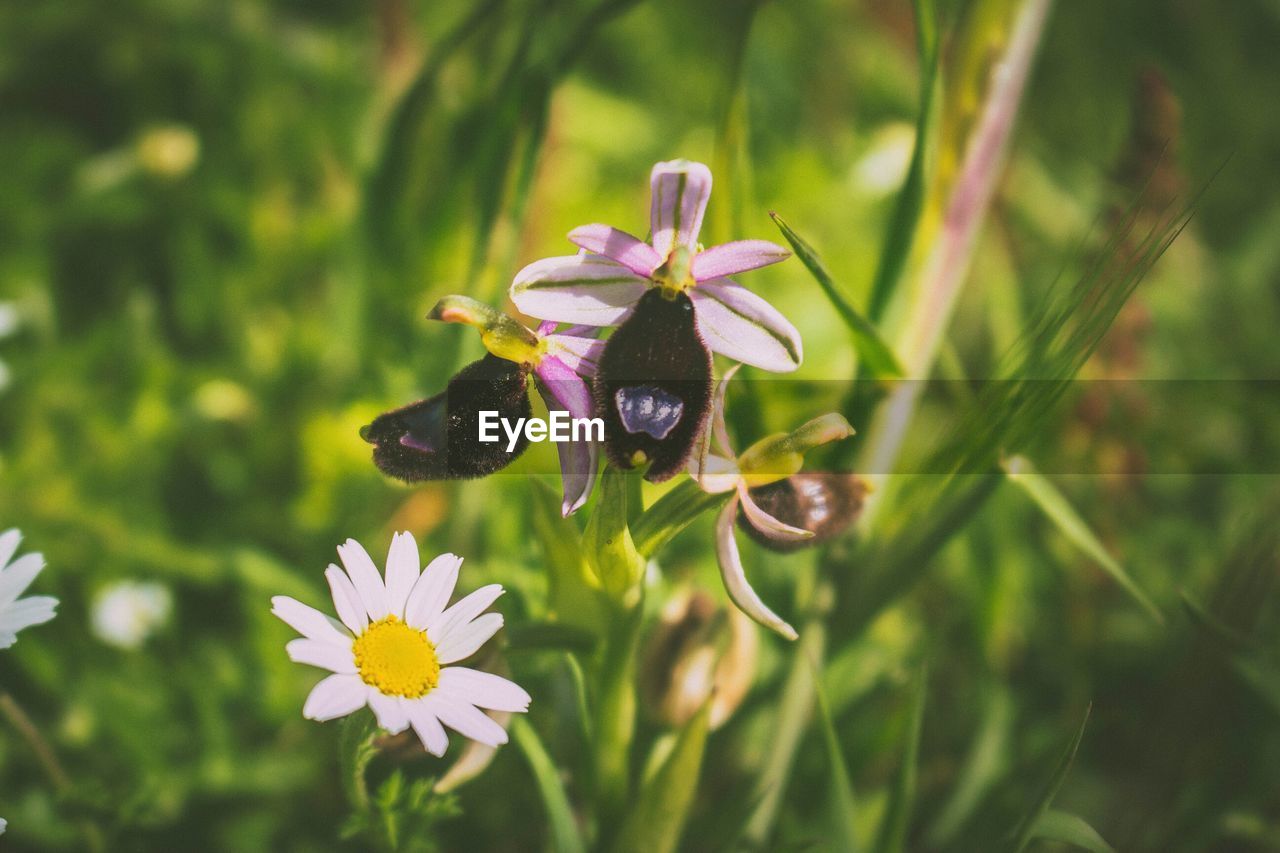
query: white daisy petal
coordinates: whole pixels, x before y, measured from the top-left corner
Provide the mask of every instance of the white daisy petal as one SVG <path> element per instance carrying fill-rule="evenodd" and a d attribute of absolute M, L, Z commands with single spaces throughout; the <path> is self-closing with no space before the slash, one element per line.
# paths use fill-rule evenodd
<path fill-rule="evenodd" d="M 510 680 L 494 674 L 463 667 L 449 667 L 441 670 L 437 690 L 446 696 L 455 697 L 484 709 L 499 711 L 518 712 L 527 711 L 531 698 L 525 690 Z"/>
<path fill-rule="evenodd" d="M 44 567 L 43 555 L 37 552 L 24 555 L 0 572 L 0 608 L 13 602 L 28 588 Z"/>
<path fill-rule="evenodd" d="M 473 705 L 438 693 L 433 693 L 423 700 L 436 715 L 442 723 L 471 739 L 490 746 L 497 746 L 508 742 L 507 732 L 496 722 Z"/>
<path fill-rule="evenodd" d="M 276 596 L 271 599 L 273 613 L 305 637 L 309 639 L 335 644 L 341 646 L 350 644 L 351 638 L 341 623 L 323 613 L 288 596 Z"/>
<path fill-rule="evenodd" d="M 420 572 L 419 551 L 414 538 L 410 532 L 395 533 L 388 553 L 386 571 L 386 589 L 392 614 L 403 620 L 407 600 L 419 577 Z"/>
<path fill-rule="evenodd" d="M 408 711 L 411 725 L 427 751 L 438 757 L 443 756 L 448 746 L 448 737 L 440 721 L 425 703 L 418 701 L 408 703 Z"/>
<path fill-rule="evenodd" d="M 56 615 L 55 609 L 58 603 L 57 599 L 49 596 L 33 596 L 21 600 L 6 607 L 0 614 L 0 633 L 17 633 L 25 628 L 51 621 Z"/>
<path fill-rule="evenodd" d="M 436 651 L 439 663 L 447 664 L 470 657 L 504 625 L 503 615 L 497 613 L 486 613 L 466 624 L 452 627 L 437 646 Z"/>
<path fill-rule="evenodd" d="M 287 654 L 292 661 L 322 668 L 341 674 L 355 674 L 357 670 L 350 647 L 343 649 L 333 644 L 304 638 L 291 640 L 286 646 Z"/>
<path fill-rule="evenodd" d="M 409 717 L 400 697 L 385 695 L 370 685 L 367 689 L 367 702 L 374 712 L 380 727 L 392 734 L 398 734 L 409 727 Z"/>
<path fill-rule="evenodd" d="M 457 628 L 468 623 L 491 605 L 504 591 L 500 584 L 490 584 L 475 591 L 461 599 L 442 613 L 438 618 L 427 624 L 427 634 L 432 643 L 438 646 L 447 641 L 451 632 Z"/>
<path fill-rule="evenodd" d="M 16 551 L 21 541 L 22 536 L 18 529 L 14 528 L 0 533 L 0 570 L 3 570 Z"/>
<path fill-rule="evenodd" d="M 352 633 L 357 635 L 363 632 L 369 623 L 362 601 L 347 573 L 332 563 L 325 572 L 335 607 L 341 620 Z"/>
<path fill-rule="evenodd" d="M 462 559 L 450 553 L 446 553 L 434 558 L 422 573 L 409 596 L 405 610 L 405 622 L 414 627 L 426 628 L 443 612 L 455 588 Z"/>
<path fill-rule="evenodd" d="M 391 613 L 386 589 L 382 577 L 365 549 L 353 539 L 348 539 L 344 545 L 338 546 L 339 556 L 360 596 L 370 620 L 378 621 Z"/>
<path fill-rule="evenodd" d="M 357 675 L 336 674 L 326 677 L 313 688 L 304 705 L 303 714 L 305 718 L 324 722 L 350 714 L 364 706 L 367 698 L 367 687 Z"/>
<path fill-rule="evenodd" d="M 10 633 L 0 632 L 0 650 L 7 649 L 16 643 L 16 634 Z"/>

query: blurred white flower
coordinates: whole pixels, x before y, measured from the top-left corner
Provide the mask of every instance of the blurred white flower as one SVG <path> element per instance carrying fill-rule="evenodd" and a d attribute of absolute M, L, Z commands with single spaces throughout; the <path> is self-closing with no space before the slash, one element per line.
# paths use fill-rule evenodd
<path fill-rule="evenodd" d="M 901 122 L 895 122 L 883 126 L 874 132 L 866 153 L 853 166 L 853 179 L 856 186 L 869 195 L 879 197 L 898 190 L 906 176 L 914 146 L 915 131 L 911 125 Z"/>
<path fill-rule="evenodd" d="M 16 642 L 18 632 L 28 627 L 45 623 L 54 618 L 57 599 L 50 596 L 35 596 L 19 599 L 20 595 L 27 589 L 44 567 L 43 555 L 39 553 L 27 554 L 10 563 L 21 541 L 21 533 L 14 528 L 0 534 L 0 649 L 8 648 Z"/>
<path fill-rule="evenodd" d="M 17 309 L 14 302 L 0 302 L 0 339 L 10 336 L 19 328 L 19 317 Z"/>
<path fill-rule="evenodd" d="M 139 648 L 156 630 L 167 622 L 172 610 L 172 595 L 166 587 L 154 582 L 142 582 L 129 580 L 112 583 L 100 591 L 95 598 L 91 611 L 91 628 L 95 636 L 106 644 L 129 650 Z"/>
<path fill-rule="evenodd" d="M 7 827 L 7 822 L 4 818 L 0 818 L 0 835 L 4 834 Z"/>
<path fill-rule="evenodd" d="M 444 724 L 471 739 L 493 747 L 508 742 L 503 726 L 480 710 L 525 712 L 530 701 L 528 693 L 511 681 L 497 675 L 450 664 L 471 656 L 503 626 L 502 615 L 482 612 L 504 592 L 499 584 L 484 586 L 447 608 L 463 559 L 449 553 L 435 558 L 422 572 L 416 542 L 408 532 L 394 536 L 387 559 L 385 582 L 365 549 L 351 538 L 337 550 L 346 571 L 331 564 L 326 573 L 339 621 L 284 595 L 272 598 L 272 612 L 304 636 L 288 643 L 286 649 L 292 661 L 328 669 L 333 673 L 314 687 L 302 708 L 305 718 L 325 721 L 348 715 L 368 704 L 382 728 L 394 734 L 412 727 L 427 750 L 437 756 L 444 755 L 448 742 Z"/>

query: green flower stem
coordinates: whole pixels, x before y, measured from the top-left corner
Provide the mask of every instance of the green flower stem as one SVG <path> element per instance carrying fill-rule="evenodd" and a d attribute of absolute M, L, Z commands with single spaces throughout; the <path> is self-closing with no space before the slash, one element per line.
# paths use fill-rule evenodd
<path fill-rule="evenodd" d="M 725 494 L 707 494 L 692 479 L 682 482 L 664 495 L 642 514 L 632 527 L 631 534 L 636 549 L 643 557 L 651 557 L 677 534 L 690 524 L 696 517 L 705 511 L 719 508 L 729 496 Z"/>
<path fill-rule="evenodd" d="M 375 741 L 378 731 L 370 712 L 358 712 L 347 717 L 342 721 L 339 745 L 339 757 L 344 790 L 354 811 L 363 815 L 370 809 L 370 796 L 365 775 L 368 766 L 377 752 Z"/>
<path fill-rule="evenodd" d="M 613 825 L 625 811 L 630 792 L 630 756 L 634 733 L 637 703 L 636 692 L 636 661 L 642 616 L 642 604 L 638 602 L 632 606 L 618 612 L 607 635 L 599 674 L 596 707 L 592 728 L 595 738 L 595 784 L 600 826 L 606 828 Z"/>
<path fill-rule="evenodd" d="M 0 697 L 0 712 L 25 742 L 29 745 L 42 769 L 57 794 L 66 797 L 73 787 L 70 777 L 60 763 L 52 747 L 29 716 L 9 693 L 2 693 Z M 106 850 L 101 829 L 92 821 L 84 817 L 77 822 L 89 850 L 96 851 Z"/>

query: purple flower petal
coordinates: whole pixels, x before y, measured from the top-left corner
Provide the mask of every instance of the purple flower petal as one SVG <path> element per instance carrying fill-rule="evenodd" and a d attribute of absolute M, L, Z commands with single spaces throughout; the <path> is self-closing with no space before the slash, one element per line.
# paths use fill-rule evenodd
<path fill-rule="evenodd" d="M 666 259 L 675 246 L 682 245 L 694 252 L 712 186 L 712 174 L 706 165 L 683 160 L 656 163 L 651 174 L 651 230 L 653 247 L 661 258 Z"/>
<path fill-rule="evenodd" d="M 570 232 L 568 237 L 571 242 L 589 252 L 607 257 L 625 266 L 639 276 L 649 277 L 664 260 L 651 246 L 628 233 L 603 224 L 592 224 L 577 228 Z"/>
<path fill-rule="evenodd" d="M 734 535 L 734 528 L 738 506 L 738 497 L 736 496 L 727 502 L 717 518 L 716 527 L 717 556 L 722 577 L 726 590 L 734 604 L 748 616 L 760 624 L 773 630 L 790 641 L 799 637 L 795 629 L 765 605 L 747 581 Z"/>
<path fill-rule="evenodd" d="M 593 400 L 589 387 L 569 366 L 555 356 L 547 356 L 535 368 L 538 389 L 549 409 L 568 411 L 573 418 L 589 418 L 593 412 Z M 586 440 L 557 443 L 563 486 L 562 514 L 567 517 L 585 504 L 594 485 L 598 463 L 599 447 L 598 442 Z"/>
<path fill-rule="evenodd" d="M 559 359 L 575 373 L 582 377 L 589 378 L 594 376 L 598 363 L 607 341 L 571 335 L 550 334 L 545 336 L 548 356 Z"/>
<path fill-rule="evenodd" d="M 792 253 L 779 245 L 763 240 L 744 240 L 713 246 L 696 255 L 692 262 L 692 273 L 697 282 L 724 277 L 776 263 L 786 259 Z"/>
<path fill-rule="evenodd" d="M 793 325 L 764 299 L 728 279 L 713 279 L 699 284 L 689 291 L 695 306 L 699 329 L 711 349 L 728 357 L 773 372 L 791 372 L 799 366 L 803 357 L 800 335 Z"/>
<path fill-rule="evenodd" d="M 650 283 L 614 261 L 598 255 L 581 255 L 547 258 L 530 264 L 517 273 L 510 289 L 510 297 L 519 310 L 528 315 L 543 319 L 594 326 L 609 326 L 621 322 L 648 288 Z"/>
<path fill-rule="evenodd" d="M 739 494 L 742 504 L 742 508 L 750 524 L 762 533 L 771 538 L 786 542 L 797 542 L 814 538 L 813 532 L 787 524 L 769 514 L 756 503 L 746 488 L 741 488 Z"/>

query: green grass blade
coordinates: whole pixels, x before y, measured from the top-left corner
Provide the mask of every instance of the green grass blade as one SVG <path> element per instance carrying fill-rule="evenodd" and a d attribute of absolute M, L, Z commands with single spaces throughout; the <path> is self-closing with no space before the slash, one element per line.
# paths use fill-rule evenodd
<path fill-rule="evenodd" d="M 1044 813 L 1036 824 L 1032 837 L 1065 843 L 1092 853 L 1115 853 L 1115 849 L 1103 839 L 1099 833 L 1082 818 L 1074 814 L 1050 809 Z"/>
<path fill-rule="evenodd" d="M 1161 612 L 1118 562 L 1108 552 L 1084 520 L 1051 482 L 1032 467 L 1024 457 L 1013 457 L 1005 462 L 1003 466 L 1010 481 L 1021 488 L 1058 528 L 1061 533 L 1078 548 L 1095 561 L 1140 605 L 1159 623 L 1165 623 Z"/>
<path fill-rule="evenodd" d="M 891 791 L 889 803 L 877 838 L 876 849 L 879 853 L 900 853 L 904 850 L 916 793 L 918 756 L 926 697 L 927 669 L 922 665 L 916 676 L 909 713 L 903 757 Z"/>
<path fill-rule="evenodd" d="M 530 765 L 539 794 L 547 811 L 552 836 L 552 849 L 560 853 L 585 853 L 586 847 L 581 836 L 575 816 L 563 786 L 555 763 L 547 752 L 536 732 L 523 716 L 515 716 L 512 721 L 511 730 L 514 741 Z"/>
<path fill-rule="evenodd" d="M 919 103 L 914 146 L 906 177 L 897 197 L 887 231 L 872 287 L 868 313 L 872 321 L 881 319 L 907 261 L 924 204 L 926 185 L 926 160 L 933 129 L 934 103 L 938 85 L 940 63 L 938 45 L 937 16 L 933 0 L 913 0 L 917 29 L 917 44 L 921 73 Z"/>
<path fill-rule="evenodd" d="M 893 352 L 880 336 L 875 326 L 846 300 L 814 249 L 805 241 L 776 213 L 770 212 L 771 217 L 795 253 L 817 282 L 849 330 L 855 350 L 873 376 L 884 378 L 896 378 L 903 376 L 903 370 Z"/>
<path fill-rule="evenodd" d="M 995 684 L 991 690 L 982 722 L 952 790 L 950 797 L 937 818 L 929 834 L 930 846 L 936 849 L 948 849 L 956 836 L 976 810 L 1008 764 L 1013 721 L 1013 703 L 1009 691 L 1001 684 Z"/>
<path fill-rule="evenodd" d="M 1086 710 L 1080 725 L 1060 759 L 1054 771 L 1031 808 L 1024 816 L 1013 836 L 1013 841 L 1008 849 L 1014 853 L 1022 853 L 1035 835 L 1038 826 L 1043 816 L 1047 812 L 1069 771 L 1084 734 L 1090 714 L 1091 705 Z"/>
<path fill-rule="evenodd" d="M 668 758 L 644 787 L 624 822 L 612 848 L 617 853 L 669 853 L 676 848 L 696 791 L 709 727 L 710 701 L 710 697 L 682 730 Z"/>
<path fill-rule="evenodd" d="M 828 841 L 832 849 L 852 853 L 859 849 L 856 833 L 856 802 L 849 774 L 828 701 L 816 668 L 810 660 L 821 731 L 828 760 L 828 808 L 830 812 L 830 834 Z"/>

